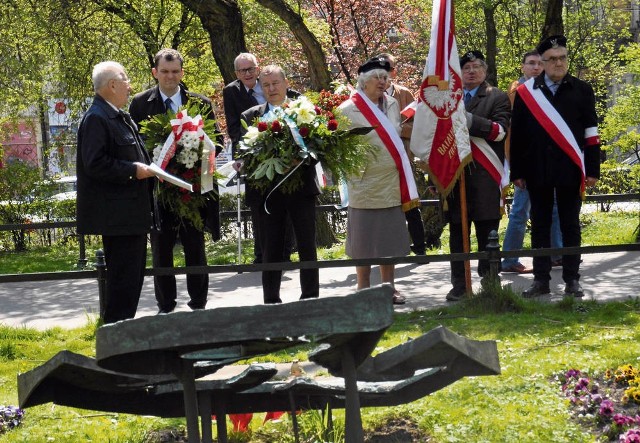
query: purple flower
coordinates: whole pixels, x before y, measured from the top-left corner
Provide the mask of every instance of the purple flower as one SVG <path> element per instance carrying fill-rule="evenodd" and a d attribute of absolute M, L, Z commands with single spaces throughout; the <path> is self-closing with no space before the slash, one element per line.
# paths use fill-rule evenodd
<path fill-rule="evenodd" d="M 18 407 L 12 406 L 0 406 L 0 433 L 10 430 L 19 425 L 24 415 L 24 411 Z"/>
<path fill-rule="evenodd" d="M 614 412 L 614 405 L 612 401 L 607 399 L 606 400 L 602 400 L 600 404 L 599 413 L 601 416 L 608 417 L 612 416 Z"/>
<path fill-rule="evenodd" d="M 625 414 L 616 413 L 613 417 L 613 421 L 614 421 L 616 425 L 621 426 L 630 425 L 634 424 L 635 420 L 634 418 L 624 415 Z"/>
<path fill-rule="evenodd" d="M 581 377 L 578 381 L 576 386 L 579 387 L 583 388 L 588 386 L 590 382 L 590 380 L 589 379 L 585 377 Z"/>
<path fill-rule="evenodd" d="M 631 429 L 620 435 L 619 440 L 620 443 L 640 443 L 640 429 Z"/>
<path fill-rule="evenodd" d="M 573 369 L 571 369 L 565 373 L 565 378 L 567 379 L 572 378 L 576 378 L 580 377 L 581 374 L 579 370 Z"/>

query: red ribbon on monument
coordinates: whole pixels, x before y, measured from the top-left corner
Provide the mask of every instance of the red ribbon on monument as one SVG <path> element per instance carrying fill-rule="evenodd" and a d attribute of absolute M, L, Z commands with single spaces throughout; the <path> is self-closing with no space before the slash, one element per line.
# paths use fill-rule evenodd
<path fill-rule="evenodd" d="M 431 179 L 444 197 L 450 193 L 462 171 L 464 166 L 472 160 L 472 156 L 463 98 L 461 72 L 455 36 L 454 8 L 452 0 L 434 0 L 433 7 L 431 38 L 429 52 L 423 74 L 423 79 L 415 112 L 410 148 L 414 154 L 427 163 L 428 171 Z"/>

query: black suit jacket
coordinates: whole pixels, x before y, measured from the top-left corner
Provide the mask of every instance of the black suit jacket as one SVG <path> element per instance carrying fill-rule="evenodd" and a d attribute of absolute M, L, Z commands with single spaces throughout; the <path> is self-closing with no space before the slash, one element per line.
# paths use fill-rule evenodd
<path fill-rule="evenodd" d="M 130 105 L 129 111 L 133 119 L 138 126 L 141 121 L 149 119 L 153 115 L 161 114 L 166 112 L 165 105 L 159 90 L 159 86 L 155 86 L 134 96 Z M 219 204 L 218 200 L 209 199 L 204 210 L 203 218 L 206 230 L 212 233 L 214 239 L 220 239 Z M 188 100 L 195 100 L 203 104 L 203 113 L 209 112 L 206 118 L 216 120 L 211 101 L 205 96 L 188 91 L 182 86 L 180 86 L 182 105 L 186 104 Z M 217 142 L 216 151 L 217 156 L 222 150 L 223 137 L 216 122 L 216 133 L 215 138 L 211 141 Z M 214 185 L 217 191 L 217 184 Z"/>
<path fill-rule="evenodd" d="M 246 89 L 239 79 L 230 83 L 223 88 L 223 103 L 227 128 L 227 133 L 232 142 L 233 152 L 235 158 L 235 150 L 244 132 L 241 125 L 242 113 L 255 105 L 254 101 L 249 95 Z M 292 89 L 287 89 L 287 97 L 292 98 L 297 98 L 301 94 L 297 91 Z"/>
<path fill-rule="evenodd" d="M 137 180 L 135 162 L 149 163 L 149 158 L 133 125 L 100 96 L 96 95 L 91 106 L 84 116 L 78 130 L 76 171 L 78 188 L 77 195 L 77 231 L 82 234 L 123 235 L 142 235 L 149 232 L 152 221 L 150 192 L 151 180 Z"/>

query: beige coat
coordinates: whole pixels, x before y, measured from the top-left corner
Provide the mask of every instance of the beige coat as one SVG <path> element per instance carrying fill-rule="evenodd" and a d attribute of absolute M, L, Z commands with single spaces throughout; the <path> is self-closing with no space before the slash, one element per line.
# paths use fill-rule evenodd
<path fill-rule="evenodd" d="M 376 131 L 372 129 L 365 137 L 366 141 L 377 148 L 370 156 L 366 166 L 359 176 L 348 177 L 347 183 L 350 207 L 360 209 L 376 209 L 393 207 L 401 205 L 399 174 L 395 163 L 389 152 L 378 136 Z M 338 107 L 351 122 L 350 127 L 367 127 L 371 125 L 350 99 Z M 384 111 L 398 133 L 400 132 L 400 113 L 398 102 L 391 97 L 385 95 L 384 106 Z"/>

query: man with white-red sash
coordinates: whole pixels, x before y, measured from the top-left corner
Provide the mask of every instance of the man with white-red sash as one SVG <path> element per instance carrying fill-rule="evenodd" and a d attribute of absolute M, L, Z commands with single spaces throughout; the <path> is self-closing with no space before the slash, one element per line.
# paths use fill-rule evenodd
<path fill-rule="evenodd" d="M 469 225 L 473 221 L 479 251 L 486 250 L 489 234 L 492 230 L 498 230 L 500 219 L 501 183 L 504 178 L 504 142 L 511 114 L 511 105 L 507 94 L 486 82 L 487 66 L 482 52 L 475 50 L 466 53 L 460 60 L 466 115 L 472 151 L 473 161 L 464 167 L 466 195 L 466 205 Z M 450 253 L 463 252 L 463 239 L 461 213 L 460 185 L 459 181 L 447 198 L 448 208 L 447 215 L 450 226 Z M 446 296 L 447 301 L 459 301 L 466 292 L 464 265 L 463 261 L 452 261 L 451 266 L 451 278 L 452 288 Z M 480 260 L 478 264 L 478 273 L 482 278 L 489 274 L 489 260 Z"/>
<path fill-rule="evenodd" d="M 597 121 L 594 91 L 588 83 L 568 74 L 566 37 L 557 35 L 546 38 L 538 45 L 537 49 L 542 58 L 544 72 L 526 82 L 518 88 L 514 103 L 511 132 L 511 179 L 516 186 L 528 189 L 531 201 L 532 245 L 533 249 L 550 247 L 550 230 L 555 191 L 564 247 L 580 246 L 581 240 L 579 217 L 585 186 L 595 186 L 600 174 L 600 142 L 597 131 Z M 533 258 L 534 278 L 533 285 L 522 293 L 527 298 L 549 294 L 551 260 L 549 256 Z M 562 277 L 566 285 L 564 292 L 567 296 L 582 297 L 584 293 L 579 281 L 580 255 L 564 255 Z"/>

